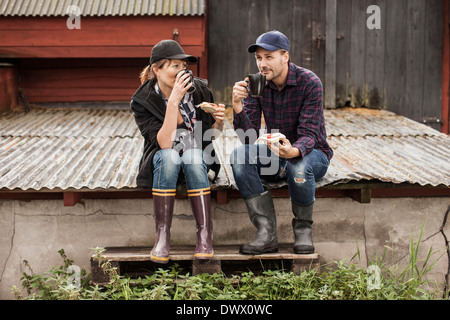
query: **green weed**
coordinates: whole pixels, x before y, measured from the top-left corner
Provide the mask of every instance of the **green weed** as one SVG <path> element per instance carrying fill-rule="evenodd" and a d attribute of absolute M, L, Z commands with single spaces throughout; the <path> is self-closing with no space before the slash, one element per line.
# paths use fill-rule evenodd
<path fill-rule="evenodd" d="M 427 281 L 424 276 L 432 270 L 437 260 L 431 262 L 431 258 L 437 253 L 430 249 L 424 259 L 419 259 L 419 248 L 422 235 L 422 231 L 418 241 L 411 240 L 408 265 L 404 267 L 387 267 L 384 262 L 388 248 L 386 248 L 382 256 L 372 261 L 369 268 L 364 268 L 354 263 L 342 261 L 336 261 L 321 267 L 321 270 L 313 269 L 297 274 L 291 272 L 266 270 L 259 274 L 248 272 L 228 277 L 223 274 L 210 274 L 195 275 L 183 274 L 181 269 L 176 265 L 167 269 L 159 269 L 150 276 L 134 279 L 119 275 L 111 263 L 102 257 L 103 248 L 94 248 L 99 265 L 109 278 L 109 283 L 103 286 L 93 285 L 85 269 L 79 272 L 79 284 L 72 283 L 73 274 L 69 270 L 73 262 L 67 258 L 63 250 L 58 251 L 63 259 L 63 264 L 42 274 L 35 274 L 28 262 L 23 261 L 30 273 L 24 272 L 21 279 L 23 291 L 14 286 L 12 290 L 17 299 L 36 300 L 196 300 L 430 300 L 447 299 L 448 293 L 442 292 L 442 287 Z M 359 248 L 354 257 L 360 257 Z"/>

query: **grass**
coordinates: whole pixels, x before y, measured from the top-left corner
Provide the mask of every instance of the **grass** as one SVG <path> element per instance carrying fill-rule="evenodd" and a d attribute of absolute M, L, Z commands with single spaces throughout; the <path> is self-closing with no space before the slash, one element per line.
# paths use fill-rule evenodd
<path fill-rule="evenodd" d="M 64 263 L 42 274 L 35 274 L 28 262 L 23 261 L 30 273 L 23 272 L 22 287 L 27 294 L 15 286 L 11 289 L 17 299 L 32 300 L 441 300 L 448 299 L 449 295 L 440 288 L 444 287 L 425 279 L 425 275 L 431 271 L 438 259 L 431 263 L 431 258 L 436 254 L 431 247 L 424 259 L 419 258 L 419 246 L 422 235 L 421 231 L 418 242 L 411 241 L 408 265 L 401 267 L 397 266 L 389 267 L 384 264 L 387 248 L 382 256 L 371 263 L 369 268 L 364 268 L 352 262 L 336 261 L 322 267 L 320 272 L 316 269 L 305 271 L 297 275 L 283 270 L 267 270 L 260 274 L 248 272 L 230 277 L 220 274 L 209 274 L 195 275 L 183 274 L 181 269 L 176 265 L 168 269 L 160 269 L 150 276 L 136 279 L 120 276 L 110 262 L 102 259 L 103 248 L 94 249 L 103 271 L 109 275 L 110 282 L 104 286 L 92 285 L 89 274 L 83 269 L 76 275 L 71 268 L 73 263 L 65 254 L 63 249 L 59 251 Z M 359 249 L 354 257 L 359 257 Z"/>

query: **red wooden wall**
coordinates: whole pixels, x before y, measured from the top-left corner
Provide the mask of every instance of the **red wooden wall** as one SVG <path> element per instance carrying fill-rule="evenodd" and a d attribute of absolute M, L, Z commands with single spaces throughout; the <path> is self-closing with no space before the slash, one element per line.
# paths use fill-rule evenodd
<path fill-rule="evenodd" d="M 24 89 L 31 103 L 89 101 L 127 101 L 139 85 L 139 73 L 147 65 L 152 47 L 162 39 L 172 39 L 174 31 L 178 31 L 178 40 L 187 53 L 199 57 L 199 65 L 193 67 L 194 73 L 207 79 L 207 62 L 206 21 L 204 16 L 149 16 L 145 17 L 135 16 L 131 17 L 81 17 L 81 29 L 68 29 L 66 23 L 68 17 L 54 17 L 34 18 L 13 17 L 0 19 L 0 58 L 6 58 L 18 66 L 20 87 Z"/>
<path fill-rule="evenodd" d="M 34 103 L 57 102 L 96 101 L 127 101 L 140 85 L 139 74 L 149 60 L 145 58 L 141 59 L 133 58 L 126 59 L 122 58 L 95 58 L 71 59 L 67 58 L 57 59 L 23 59 L 19 60 L 20 86 L 24 89 L 29 100 Z"/>

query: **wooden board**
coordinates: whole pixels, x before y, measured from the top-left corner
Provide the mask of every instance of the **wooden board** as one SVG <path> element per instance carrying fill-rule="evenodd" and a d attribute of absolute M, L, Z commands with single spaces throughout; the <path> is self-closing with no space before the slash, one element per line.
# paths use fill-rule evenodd
<path fill-rule="evenodd" d="M 280 244 L 280 248 L 278 253 L 265 254 L 261 255 L 244 255 L 239 253 L 239 246 L 225 245 L 215 246 L 214 249 L 215 254 L 212 260 L 258 260 L 262 259 L 266 260 L 271 259 L 291 259 L 308 261 L 318 259 L 319 257 L 318 253 L 302 255 L 304 254 L 295 254 L 293 253 L 291 244 Z M 110 247 L 102 254 L 107 260 L 116 261 L 150 261 L 150 257 L 151 247 Z M 170 260 L 174 261 L 193 260 L 194 246 L 179 246 L 171 248 Z M 96 260 L 95 256 L 91 257 Z"/>
<path fill-rule="evenodd" d="M 278 253 L 259 255 L 245 255 L 239 254 L 239 246 L 224 245 L 214 246 L 215 254 L 212 260 L 198 260 L 193 258 L 194 246 L 177 246 L 171 248 L 170 261 L 166 264 L 160 264 L 151 262 L 150 257 L 151 247 L 110 247 L 103 253 L 103 257 L 110 262 L 112 267 L 116 268 L 116 272 L 120 275 L 126 275 L 132 278 L 140 277 L 151 274 L 161 268 L 170 268 L 176 265 L 192 275 L 222 273 L 228 276 L 250 271 L 257 273 L 266 270 L 289 270 L 297 274 L 313 268 L 319 268 L 319 256 L 317 253 L 305 255 L 293 254 L 291 244 L 280 244 L 280 249 Z M 91 258 L 91 282 L 101 285 L 109 282 L 108 275 L 104 273 L 99 262 L 94 254 Z"/>

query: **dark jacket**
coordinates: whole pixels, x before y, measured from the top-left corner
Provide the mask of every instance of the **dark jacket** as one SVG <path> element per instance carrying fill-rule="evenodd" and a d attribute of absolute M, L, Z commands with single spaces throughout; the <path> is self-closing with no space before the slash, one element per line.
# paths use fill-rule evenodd
<path fill-rule="evenodd" d="M 152 81 L 147 81 L 139 87 L 132 97 L 130 105 L 132 111 L 139 129 L 144 139 L 144 148 L 142 157 L 139 166 L 139 171 L 137 177 L 137 187 L 152 188 L 153 182 L 153 158 L 156 152 L 161 149 L 157 141 L 157 135 L 163 124 L 166 110 L 166 104 L 160 95 L 156 92 Z M 194 85 L 196 89 L 193 94 L 194 104 L 197 105 L 203 102 L 214 102 L 213 96 L 210 90 L 208 89 L 206 80 L 198 78 L 194 78 Z M 215 121 L 211 114 L 206 113 L 201 108 L 196 108 L 196 120 L 202 122 L 202 133 L 201 137 L 203 137 L 205 131 L 211 128 Z M 217 177 L 220 166 L 214 151 L 213 155 L 216 159 L 211 168 Z M 202 139 L 202 144 L 203 150 L 211 144 L 211 140 Z"/>

